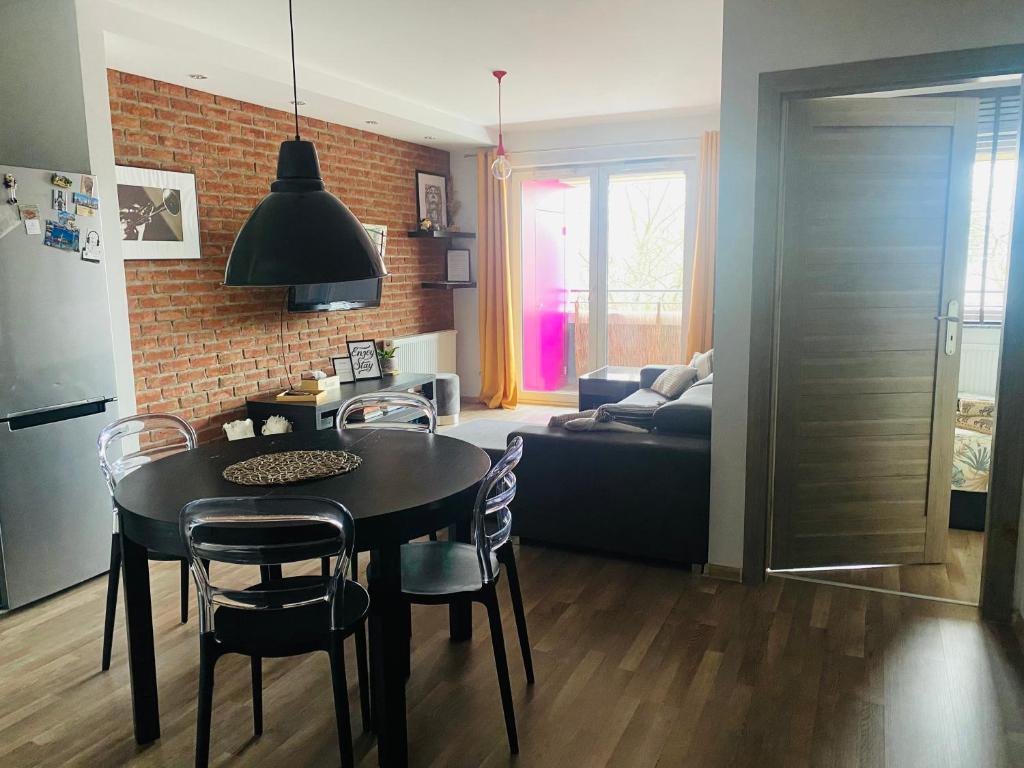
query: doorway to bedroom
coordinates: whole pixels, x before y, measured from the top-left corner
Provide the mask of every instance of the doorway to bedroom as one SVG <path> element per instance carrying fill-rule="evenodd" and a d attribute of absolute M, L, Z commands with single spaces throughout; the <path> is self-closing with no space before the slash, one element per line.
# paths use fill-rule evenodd
<path fill-rule="evenodd" d="M 1012 76 L 928 88 L 790 101 L 785 120 L 779 283 L 777 288 L 769 572 L 782 576 L 975 604 L 980 595 L 986 509 L 1018 160 L 1021 117 L 1021 77 Z"/>

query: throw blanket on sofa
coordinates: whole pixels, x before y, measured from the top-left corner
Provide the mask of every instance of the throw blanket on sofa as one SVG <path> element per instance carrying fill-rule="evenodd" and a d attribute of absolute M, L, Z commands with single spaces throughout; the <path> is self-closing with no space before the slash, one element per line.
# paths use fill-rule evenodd
<path fill-rule="evenodd" d="M 621 431 L 644 432 L 654 429 L 653 416 L 658 406 L 645 406 L 625 404 L 605 404 L 597 409 L 576 414 L 568 414 L 552 417 L 548 425 L 552 427 L 561 426 L 571 431 Z"/>

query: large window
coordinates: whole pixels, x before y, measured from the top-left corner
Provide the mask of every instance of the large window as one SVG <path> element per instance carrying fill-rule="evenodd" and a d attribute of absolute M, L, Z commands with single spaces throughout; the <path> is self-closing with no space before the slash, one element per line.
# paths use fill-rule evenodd
<path fill-rule="evenodd" d="M 578 375 L 606 365 L 639 367 L 649 363 L 682 363 L 688 278 L 693 237 L 693 212 L 688 193 L 695 180 L 691 161 L 666 161 L 518 172 L 513 184 L 513 226 L 519 238 L 520 318 L 523 390 L 535 393 L 559 393 L 567 397 L 575 391 Z"/>
<path fill-rule="evenodd" d="M 1015 89 L 1007 94 L 986 96 L 980 99 L 978 119 L 977 150 L 972 182 L 972 197 L 965 293 L 964 320 L 968 323 L 1001 324 L 1004 315 L 1014 196 L 1017 168 L 1018 135 L 1021 117 L 1021 97 Z"/>

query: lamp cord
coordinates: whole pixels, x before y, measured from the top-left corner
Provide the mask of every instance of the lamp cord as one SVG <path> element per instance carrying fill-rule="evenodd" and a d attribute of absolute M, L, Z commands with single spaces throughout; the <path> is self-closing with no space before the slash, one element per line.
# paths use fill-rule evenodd
<path fill-rule="evenodd" d="M 292 4 L 292 0 L 288 0 L 289 20 L 291 43 L 291 58 L 293 81 L 293 100 L 295 124 L 295 141 L 300 140 L 299 127 L 296 63 L 293 14 Z"/>
<path fill-rule="evenodd" d="M 284 367 L 289 392 L 293 389 L 285 350 L 284 337 L 284 317 L 290 288 L 285 288 L 283 300 L 280 307 L 279 316 L 279 338 L 282 364 Z"/>

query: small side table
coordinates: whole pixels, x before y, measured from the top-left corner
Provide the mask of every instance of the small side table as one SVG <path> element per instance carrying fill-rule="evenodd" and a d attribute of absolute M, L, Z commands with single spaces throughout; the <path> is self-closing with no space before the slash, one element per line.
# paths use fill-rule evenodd
<path fill-rule="evenodd" d="M 607 366 L 579 376 L 579 411 L 591 410 L 605 404 L 617 402 L 640 389 L 640 369 L 621 366 Z"/>

